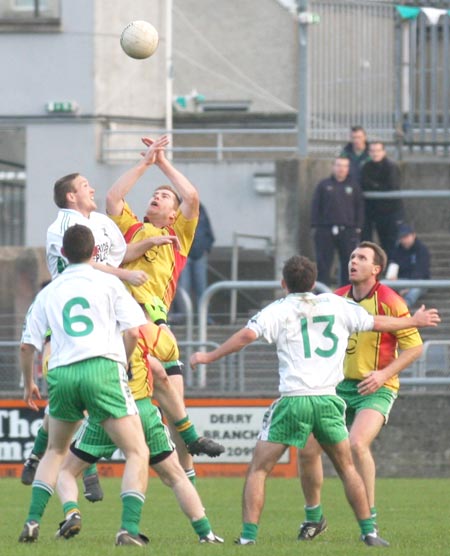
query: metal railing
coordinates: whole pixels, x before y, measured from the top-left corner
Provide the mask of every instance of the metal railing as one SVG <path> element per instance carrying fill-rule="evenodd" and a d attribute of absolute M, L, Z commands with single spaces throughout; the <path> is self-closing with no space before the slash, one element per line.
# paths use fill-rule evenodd
<path fill-rule="evenodd" d="M 260 281 L 235 281 L 230 280 L 215 283 L 208 287 L 202 295 L 199 304 L 199 344 L 201 348 L 207 341 L 207 333 L 208 307 L 211 299 L 217 292 L 225 290 L 253 290 L 268 289 L 277 290 L 281 289 L 280 281 L 276 280 Z M 206 385 L 206 370 L 205 365 L 199 365 L 198 369 L 199 381 L 199 386 L 203 389 Z M 316 282 L 316 290 L 320 292 L 332 291 L 324 284 Z"/>
<path fill-rule="evenodd" d="M 233 159 L 233 155 L 238 155 L 240 160 L 244 154 L 248 158 L 261 158 L 261 155 L 270 154 L 278 156 L 285 156 L 297 154 L 296 138 L 297 134 L 296 127 L 274 129 L 262 128 L 249 129 L 245 128 L 181 129 L 168 130 L 155 128 L 147 131 L 154 135 L 171 134 L 174 145 L 166 149 L 176 158 L 183 159 L 218 161 Z M 103 129 L 102 134 L 101 158 L 103 162 L 113 161 L 124 161 L 137 158 L 141 152 L 140 143 L 142 131 L 126 130 L 111 130 Z M 244 144 L 251 136 L 255 137 L 250 144 Z M 200 141 L 192 146 L 195 137 L 201 137 Z M 183 142 L 190 143 L 183 146 Z M 111 146 L 113 142 L 116 146 Z"/>
<path fill-rule="evenodd" d="M 369 199 L 401 199 L 424 198 L 450 198 L 450 190 L 423 190 L 404 189 L 400 190 L 392 191 L 368 192 L 363 193 L 364 198 Z"/>
<path fill-rule="evenodd" d="M 242 239 L 248 239 L 262 241 L 265 243 L 265 252 L 272 252 L 274 248 L 273 241 L 271 236 L 262 236 L 262 235 L 233 232 L 232 260 L 231 261 L 231 281 L 238 281 L 239 253 L 239 241 Z M 230 323 L 235 323 L 237 314 L 237 297 L 238 289 L 231 289 L 230 316 Z"/>
<path fill-rule="evenodd" d="M 277 290 L 281 289 L 279 281 L 223 281 L 210 285 L 200 298 L 198 339 L 194 337 L 192 304 L 187 293 L 181 292 L 186 308 L 186 338 L 178 341 L 179 347 L 186 347 L 186 387 L 191 388 L 199 388 L 205 390 L 207 386 L 206 365 L 200 365 L 195 376 L 189 367 L 190 356 L 194 347 L 199 349 L 216 348 L 220 342 L 208 340 L 208 307 L 213 296 L 219 292 L 235 289 L 248 290 Z M 413 387 L 434 386 L 450 386 L 450 340 L 427 340 L 424 344 L 424 351 L 421 357 L 404 376 L 400 375 L 401 384 Z M 241 353 L 225 359 L 219 362 L 219 382 L 217 386 L 216 394 L 231 392 L 242 393 L 246 391 L 248 382 L 248 367 L 245 361 L 245 349 Z M 20 342 L 13 341 L 0 341 L 0 384 L 2 392 L 8 396 L 20 394 L 19 385 L 18 350 Z M 450 289 L 450 280 L 382 280 L 383 283 L 395 289 L 399 288 L 420 287 L 431 289 Z M 317 283 L 318 292 L 331 291 L 327 286 Z M 258 381 L 259 392 L 264 391 L 264 384 Z M 263 355 L 263 366 L 270 360 Z M 275 355 L 272 354 L 269 364 L 273 365 Z M 259 368 L 258 373 L 265 369 Z"/>
<path fill-rule="evenodd" d="M 224 290 L 241 289 L 274 289 L 272 290 L 280 289 L 280 283 L 277 281 L 225 281 L 218 282 L 208 287 L 201 297 L 199 305 L 199 339 L 198 344 L 202 350 L 208 342 L 207 324 L 208 316 L 208 306 L 213 296 L 217 293 Z M 421 287 L 431 289 L 450 289 L 450 280 L 402 280 L 382 280 L 382 283 L 386 284 L 394 289 L 407 287 Z M 198 370 L 198 384 L 200 388 L 206 388 L 207 384 L 206 377 L 206 365 L 199 365 Z M 414 385 L 422 384 L 423 380 L 423 371 L 421 371 L 420 376 L 406 377 L 402 379 L 405 384 Z M 433 380 L 427 384 L 450 385 L 450 377 L 440 376 L 442 377 L 431 377 Z M 242 359 L 238 360 L 238 383 L 241 385 L 245 384 L 244 369 Z M 326 291 L 331 291 L 325 284 L 317 283 L 317 291 L 321 292 Z M 426 357 L 426 353 L 421 357 Z M 419 363 L 423 365 L 427 363 Z"/>

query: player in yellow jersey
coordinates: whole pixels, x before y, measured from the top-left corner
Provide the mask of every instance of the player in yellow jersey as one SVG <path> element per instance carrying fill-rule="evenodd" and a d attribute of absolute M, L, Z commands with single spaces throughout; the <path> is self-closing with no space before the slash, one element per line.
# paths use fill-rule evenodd
<path fill-rule="evenodd" d="M 169 140 L 165 135 L 156 140 L 142 138 L 147 150 L 142 153 L 141 161 L 120 177 L 108 191 L 106 202 L 107 212 L 123 233 L 127 243 L 140 241 L 155 236 L 175 235 L 179 240 L 178 250 L 173 244 L 154 246 L 138 259 L 125 264 L 123 268 L 144 270 L 150 278 L 143 285 L 136 287 L 129 285 L 129 289 L 135 298 L 147 311 L 156 324 L 164 324 L 164 318 L 155 318 L 153 312 L 155 308 L 154 297 L 160 298 L 168 311 L 173 300 L 179 276 L 185 265 L 194 236 L 199 216 L 199 196 L 196 189 L 187 178 L 172 165 L 164 153 Z M 157 187 L 149 201 L 142 221 L 133 213 L 125 198 L 145 172 L 153 165 L 157 166 L 171 183 Z M 169 425 L 174 436 L 181 463 L 189 476 L 194 478 L 192 454 L 197 453 L 191 449 L 189 453 L 169 420 Z M 171 381 L 181 396 L 184 397 L 184 386 L 181 365 L 177 360 L 164 366 Z M 162 378 L 155 371 L 155 384 Z"/>
<path fill-rule="evenodd" d="M 131 358 L 129 386 L 138 408 L 150 454 L 150 464 L 164 483 L 172 489 L 182 510 L 188 518 L 201 543 L 222 543 L 223 539 L 214 534 L 197 491 L 184 472 L 174 451 L 174 445 L 157 409 L 152 403 L 153 387 L 152 370 L 159 368 L 160 374 L 164 371 L 158 360 L 150 355 L 154 353 L 163 358 L 167 356 L 171 344 L 163 333 L 155 340 L 153 327 L 148 324 L 140 327 L 138 343 Z M 80 430 L 70 452 L 66 458 L 58 478 L 57 491 L 62 502 L 65 519 L 60 525 L 56 535 L 67 539 L 79 533 L 81 526 L 81 516 L 78 504 L 78 490 L 76 478 L 85 468 L 102 457 L 110 458 L 117 447 L 98 425 L 86 420 Z M 181 417 L 172 406 L 163 404 L 164 411 L 174 422 Z"/>
<path fill-rule="evenodd" d="M 422 340 L 416 328 L 409 328 L 395 333 L 367 332 L 352 335 L 349 340 L 344 363 L 344 380 L 337 386 L 337 392 L 346 402 L 346 419 L 350 432 L 350 441 L 355 465 L 365 484 L 372 515 L 376 517 L 375 498 L 376 465 L 371 450 L 371 445 L 388 419 L 399 388 L 398 373 L 411 365 L 422 354 Z M 399 317 L 410 316 L 405 302 L 394 290 L 380 283 L 379 279 L 385 269 L 387 260 L 386 253 L 375 243 L 365 241 L 360 243 L 350 256 L 349 267 L 350 285 L 338 289 L 336 293 L 353 300 L 372 314 Z M 306 520 L 301 526 L 298 540 L 311 540 L 325 529 L 327 525 L 322 513 L 320 494 L 323 478 L 320 447 L 314 437 L 310 436 L 306 447 L 299 451 L 299 471 L 305 499 Z"/>

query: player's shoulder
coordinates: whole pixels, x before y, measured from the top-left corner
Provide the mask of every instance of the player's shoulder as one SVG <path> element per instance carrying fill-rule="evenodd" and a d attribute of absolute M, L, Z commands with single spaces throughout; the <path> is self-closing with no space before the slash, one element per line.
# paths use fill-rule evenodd
<path fill-rule="evenodd" d="M 383 308 L 383 313 L 401 317 L 408 315 L 409 310 L 404 300 L 396 291 L 389 287 L 381 284 L 377 291 L 378 300 L 378 304 Z"/>
<path fill-rule="evenodd" d="M 402 298 L 397 291 L 386 285 L 382 283 L 379 283 L 376 292 L 378 296 L 379 301 L 388 304 L 393 303 L 397 304 L 399 301 L 403 302 Z"/>
<path fill-rule="evenodd" d="M 84 224 L 87 220 L 82 214 L 77 211 L 69 209 L 60 209 L 55 220 L 50 225 L 47 230 L 47 235 L 58 234 L 56 235 L 62 234 L 71 226 L 75 224 Z"/>
<path fill-rule="evenodd" d="M 98 222 L 103 223 L 108 223 L 113 221 L 105 214 L 96 211 L 92 211 L 89 216 L 89 220 L 96 223 Z"/>
<path fill-rule="evenodd" d="M 338 296 L 344 297 L 348 297 L 349 294 L 351 289 L 351 284 L 347 284 L 349 285 L 346 285 L 336 289 L 334 293 Z"/>

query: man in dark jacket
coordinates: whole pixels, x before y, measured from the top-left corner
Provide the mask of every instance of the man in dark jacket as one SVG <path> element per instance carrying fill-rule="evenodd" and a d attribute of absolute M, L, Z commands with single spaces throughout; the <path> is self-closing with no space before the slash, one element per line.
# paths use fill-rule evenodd
<path fill-rule="evenodd" d="M 382 247 L 390 257 L 396 244 L 399 224 L 403 221 L 404 215 L 402 199 L 387 199 L 365 199 L 365 215 L 362 239 L 372 241 L 373 229 L 375 227 Z M 370 144 L 369 151 L 371 159 L 363 167 L 361 173 L 361 187 L 364 192 L 388 192 L 400 190 L 400 172 L 397 164 L 386 156 L 384 144 L 380 140 Z"/>
<path fill-rule="evenodd" d="M 211 249 L 215 239 L 208 215 L 204 206 L 200 202 L 199 218 L 193 242 L 190 250 L 185 268 L 182 273 L 179 280 L 179 286 L 185 289 L 187 293 L 195 298 L 197 306 L 201 296 L 208 285 L 207 281 L 208 255 Z M 182 309 L 177 301 L 176 307 L 177 311 L 184 312 L 184 306 Z"/>
<path fill-rule="evenodd" d="M 430 254 L 428 249 L 424 243 L 418 239 L 413 227 L 403 223 L 399 228 L 398 243 L 393 252 L 390 262 L 398 266 L 398 272 L 397 277 L 400 279 L 410 279 L 414 280 L 425 279 L 430 279 Z M 399 293 L 405 300 L 409 309 L 413 307 L 417 301 L 427 290 L 423 288 L 414 287 L 400 290 Z"/>
<path fill-rule="evenodd" d="M 363 127 L 359 126 L 351 126 L 351 140 L 343 149 L 339 156 L 350 159 L 350 176 L 360 185 L 361 171 L 365 163 L 370 160 L 369 149 L 366 133 Z"/>
<path fill-rule="evenodd" d="M 348 271 L 347 266 L 350 254 L 359 242 L 363 219 L 363 200 L 361 191 L 359 186 L 349 175 L 350 162 L 347 158 L 337 157 L 333 164 L 333 172 L 331 176 L 319 182 L 314 192 L 312 202 L 311 225 L 314 231 L 314 239 L 316 258 L 318 269 L 318 281 L 330 285 L 330 271 L 334 256 L 334 251 L 337 250 L 340 264 L 339 286 L 345 284 L 348 280 Z"/>

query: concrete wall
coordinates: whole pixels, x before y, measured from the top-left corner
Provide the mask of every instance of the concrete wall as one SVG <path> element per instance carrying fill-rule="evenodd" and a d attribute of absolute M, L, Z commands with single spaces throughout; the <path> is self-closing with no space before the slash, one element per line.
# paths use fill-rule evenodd
<path fill-rule="evenodd" d="M 331 174 L 332 159 L 311 159 L 279 161 L 276 164 L 277 188 L 277 216 L 276 223 L 278 237 L 284 240 L 279 246 L 287 255 L 297 252 L 315 258 L 311 239 L 310 216 L 312 195 L 317 182 Z M 418 233 L 429 232 L 441 232 L 450 231 L 450 199 L 431 199 L 422 198 L 416 199 L 404 200 L 407 221 L 413 223 Z M 450 182 L 450 164 L 443 162 L 424 161 L 418 162 L 405 161 L 399 164 L 402 176 L 402 189 L 441 189 L 448 190 Z"/>
<path fill-rule="evenodd" d="M 84 113 L 92 113 L 94 108 L 93 67 L 93 8 L 91 0 L 62 0 L 62 32 L 41 33 L 37 32 L 1 33 L 0 37 L 1 51 L 9 54 L 0 57 L 0 75 L 2 75 L 2 93 L 0 97 L 0 115 L 15 116 L 46 115 L 45 104 L 49 101 L 76 100 Z"/>
<path fill-rule="evenodd" d="M 95 114 L 131 117 L 163 119 L 165 111 L 165 57 L 166 49 L 164 11 L 164 1 L 135 0 L 112 3 L 108 0 L 97 0 L 93 3 L 95 7 L 94 38 L 94 71 L 92 75 L 95 93 Z M 125 55 L 120 46 L 120 33 L 131 20 L 145 20 L 151 22 L 159 32 L 160 40 L 157 51 L 151 58 L 144 60 L 135 60 Z"/>
<path fill-rule="evenodd" d="M 78 123 L 60 122 L 53 125 L 30 125 L 27 129 L 27 168 L 28 182 L 26 190 L 26 246 L 45 246 L 46 229 L 55 218 L 57 210 L 53 202 L 53 184 L 59 177 L 76 171 L 87 177 L 96 191 L 98 210 L 104 212 L 106 191 L 118 177 L 132 165 L 108 165 L 100 163 L 93 155 L 97 149 L 97 128 L 93 122 Z M 253 185 L 253 175 L 259 173 L 274 173 L 273 162 L 247 163 L 224 163 L 201 164 L 189 163 L 175 165 L 198 187 L 202 201 L 207 209 L 212 221 L 216 238 L 216 246 L 231 246 L 234 232 L 263 235 L 275 238 L 275 196 L 261 195 L 255 192 Z M 155 167 L 150 169 L 135 187 L 129 196 L 130 203 L 138 215 L 142 216 L 150 196 L 156 186 L 166 182 L 165 176 Z M 252 240 L 245 240 L 241 243 L 250 247 L 264 247 L 263 243 Z"/>

